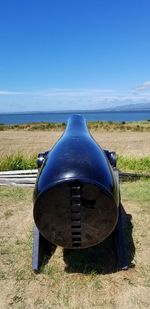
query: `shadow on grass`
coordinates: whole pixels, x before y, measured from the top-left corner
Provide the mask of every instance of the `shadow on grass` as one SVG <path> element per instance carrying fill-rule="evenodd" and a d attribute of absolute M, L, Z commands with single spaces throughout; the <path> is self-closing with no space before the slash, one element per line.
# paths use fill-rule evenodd
<path fill-rule="evenodd" d="M 114 238 L 114 231 L 107 239 L 98 245 L 90 248 L 77 250 L 65 249 L 64 248 L 63 255 L 66 266 L 65 269 L 68 273 L 81 273 L 88 274 L 92 273 L 103 274 L 107 274 L 115 272 L 119 270 L 117 259 L 116 248 Z M 135 252 L 135 248 L 132 236 L 132 230 L 133 226 L 131 220 L 132 220 L 132 216 L 124 212 L 124 237 L 126 256 L 128 266 L 132 265 L 132 261 L 134 257 Z"/>

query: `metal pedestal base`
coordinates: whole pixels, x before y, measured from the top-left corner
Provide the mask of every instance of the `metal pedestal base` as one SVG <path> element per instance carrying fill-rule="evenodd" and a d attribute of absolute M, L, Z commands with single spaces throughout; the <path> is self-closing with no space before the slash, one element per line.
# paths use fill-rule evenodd
<path fill-rule="evenodd" d="M 34 225 L 34 231 L 33 244 L 32 261 L 32 270 L 36 272 L 38 272 L 43 262 L 44 263 L 45 261 L 45 264 L 52 255 L 56 249 L 56 246 L 55 246 L 46 240 L 40 233 L 36 225 Z"/>

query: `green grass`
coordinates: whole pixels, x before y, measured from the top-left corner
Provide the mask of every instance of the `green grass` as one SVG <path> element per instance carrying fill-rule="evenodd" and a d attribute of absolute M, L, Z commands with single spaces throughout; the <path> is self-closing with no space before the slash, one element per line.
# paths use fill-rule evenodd
<path fill-rule="evenodd" d="M 124 202 L 129 201 L 135 202 L 136 203 L 141 206 L 143 205 L 143 200 L 144 202 L 145 207 L 149 207 L 150 193 L 150 177 L 149 179 L 139 180 L 135 182 L 129 183 L 125 183 L 121 184 L 121 191 L 123 198 Z"/>
<path fill-rule="evenodd" d="M 25 130 L 29 131 L 38 130 L 61 130 L 59 129 L 64 130 L 66 126 L 66 124 L 64 123 L 57 123 L 41 122 L 37 123 L 32 122 L 34 123 L 30 123 L 20 124 L 10 125 L 0 124 L 0 131 L 9 130 L 9 129 L 20 130 Z"/>
<path fill-rule="evenodd" d="M 17 154 L 12 154 L 1 157 L 0 162 L 0 171 L 15 170 L 32 169 L 37 168 L 37 154 L 34 154 L 30 156 L 25 156 L 24 154 L 20 153 L 15 153 Z M 118 156 L 118 165 L 117 165 L 120 170 L 126 172 L 145 173 L 150 173 L 150 156 L 141 158 L 128 157 Z"/>
<path fill-rule="evenodd" d="M 126 122 L 124 121 L 120 122 L 106 121 L 108 122 L 102 121 L 92 122 L 88 122 L 88 128 L 91 129 L 96 129 L 94 130 L 100 129 L 106 131 L 130 131 L 137 132 L 135 131 L 141 132 L 146 131 L 150 131 L 150 124 L 149 120 L 145 120 L 147 121 L 130 122 Z"/>
<path fill-rule="evenodd" d="M 126 157 L 120 156 L 118 158 L 118 168 L 122 171 L 129 171 L 141 173 L 150 173 L 150 156 L 145 157 L 141 158 Z"/>
<path fill-rule="evenodd" d="M 137 131 L 141 132 L 146 131 L 150 131 L 150 120 L 145 120 L 147 121 L 131 122 L 126 122 L 124 121 L 120 122 L 104 121 L 88 122 L 88 128 L 96 130 L 99 129 L 106 131 L 115 131 L 113 130 L 122 131 Z M 33 123 L 29 123 L 21 124 L 10 125 L 0 124 L 0 131 L 12 129 L 17 130 L 30 130 L 28 131 L 37 130 L 64 130 L 66 126 L 66 123 L 55 123 L 43 122 L 35 123 L 37 122 Z"/>
<path fill-rule="evenodd" d="M 37 155 L 28 156 L 24 156 L 26 155 L 19 153 L 15 153 L 17 154 L 12 154 L 4 156 L 0 159 L 0 171 L 14 170 L 18 170 L 31 169 L 37 168 L 37 164 L 36 163 L 37 159 Z"/>

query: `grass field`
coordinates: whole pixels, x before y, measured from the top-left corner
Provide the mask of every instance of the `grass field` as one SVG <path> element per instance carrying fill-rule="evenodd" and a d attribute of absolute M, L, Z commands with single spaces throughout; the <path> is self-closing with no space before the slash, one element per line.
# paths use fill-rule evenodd
<path fill-rule="evenodd" d="M 36 161 L 37 153 L 42 152 L 46 150 L 51 149 L 58 139 L 59 139 L 63 132 L 62 130 L 26 130 L 20 129 L 12 129 L 0 131 L 0 170 L 21 169 L 36 168 Z M 123 171 L 129 171 L 146 173 L 150 173 L 150 133 L 147 131 L 143 131 L 123 130 L 125 131 L 115 130 L 109 131 L 99 128 L 95 130 L 92 127 L 91 131 L 92 135 L 97 142 L 102 148 L 111 150 L 116 152 L 118 156 L 118 167 Z"/>
<path fill-rule="evenodd" d="M 56 142 L 60 137 L 64 131 L 54 130 L 49 130 L 44 131 L 40 130 L 31 131 L 19 130 L 6 130 L 4 131 L 0 131 L 0 155 L 5 154 L 4 155 L 16 152 L 20 152 L 26 154 L 32 154 L 47 150 L 51 148 Z M 90 130 L 97 143 L 101 145 L 101 147 L 105 149 L 109 149 L 116 152 L 120 155 L 129 156 L 141 157 L 150 155 L 150 132 L 144 132 L 122 131 L 124 132 L 117 131 L 107 132 L 109 131 L 104 131 L 100 130 Z"/>
<path fill-rule="evenodd" d="M 136 266 L 126 271 L 118 271 L 116 267 L 116 261 L 112 245 L 110 238 L 101 245 L 91 249 L 80 252 L 70 252 L 64 251 L 60 248 L 57 248 L 52 258 L 41 270 L 40 274 L 34 274 L 31 270 L 32 240 L 33 223 L 32 212 L 32 189 L 20 188 L 14 187 L 0 188 L 0 211 L 1 231 L 0 286 L 1 291 L 0 302 L 0 309 L 11 308 L 19 309 L 29 308 L 46 309 L 50 308 L 59 309 L 84 309 L 98 308 L 109 309 L 141 309 L 149 308 L 150 300 L 150 248 L 149 244 L 150 236 L 149 228 L 150 216 L 149 199 L 150 193 L 150 180 L 121 184 L 123 204 L 128 215 L 126 221 L 125 230 L 127 254 L 129 260 L 134 259 Z"/>
<path fill-rule="evenodd" d="M 150 248 L 149 244 L 150 236 L 149 228 L 150 216 L 149 200 L 150 196 L 150 179 L 129 183 L 122 183 L 121 188 L 124 208 L 128 214 L 125 227 L 127 255 L 129 262 L 133 257 L 136 264 L 136 268 L 131 268 L 127 271 L 118 271 L 111 238 L 94 248 L 80 252 L 76 251 L 72 252 L 58 248 L 49 262 L 41 270 L 40 274 L 34 274 L 31 270 L 33 222 L 32 209 L 32 189 L 12 187 L 0 187 L 0 222 L 1 226 L 0 247 L 1 252 L 0 263 L 0 287 L 1 291 L 0 302 L 0 308 L 25 309 L 23 308 L 52 309 L 89 309 L 93 308 L 114 309 L 142 309 L 149 308 L 150 300 Z M 132 170 L 132 166 L 138 170 L 143 166 L 144 171 L 149 171 L 150 139 L 149 129 L 150 123 L 143 124 L 133 123 L 129 129 L 128 124 L 117 125 L 112 124 L 91 126 L 91 132 L 96 141 L 105 149 L 116 151 L 119 156 L 120 163 L 128 170 Z M 35 155 L 52 147 L 62 134 L 64 126 L 52 128 L 48 127 L 33 127 L 5 128 L 1 125 L 0 134 L 0 163 L 17 164 L 21 168 L 21 159 L 16 159 L 18 152 L 28 166 L 35 159 Z"/>
<path fill-rule="evenodd" d="M 121 121 L 123 122 L 103 121 L 87 122 L 88 128 L 94 130 L 99 130 L 110 131 L 110 132 L 115 130 L 120 131 L 136 131 L 141 132 L 146 131 L 150 131 L 150 118 L 149 120 L 133 122 L 129 122 Z M 14 130 L 23 130 L 27 131 L 44 130 L 64 130 L 66 126 L 66 123 L 58 123 L 40 122 L 36 122 L 34 123 L 30 123 L 20 124 L 10 125 L 0 124 L 0 131 L 13 129 Z"/>
<path fill-rule="evenodd" d="M 31 169 L 36 169 L 37 167 L 37 154 L 31 155 L 27 155 L 20 153 L 13 153 L 15 154 L 3 155 L 2 156 L 0 160 L 0 171 L 20 170 Z M 150 176 L 150 156 L 137 158 L 131 157 L 117 156 L 117 166 L 120 171 L 125 172 L 137 173 L 140 174 Z"/>

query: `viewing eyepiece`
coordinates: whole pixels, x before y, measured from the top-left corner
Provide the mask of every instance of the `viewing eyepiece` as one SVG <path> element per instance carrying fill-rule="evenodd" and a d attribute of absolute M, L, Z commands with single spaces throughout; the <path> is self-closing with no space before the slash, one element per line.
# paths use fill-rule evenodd
<path fill-rule="evenodd" d="M 38 154 L 37 163 L 37 167 L 40 168 L 45 160 L 49 152 L 50 151 L 45 151 L 47 152 L 43 152 Z"/>

